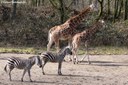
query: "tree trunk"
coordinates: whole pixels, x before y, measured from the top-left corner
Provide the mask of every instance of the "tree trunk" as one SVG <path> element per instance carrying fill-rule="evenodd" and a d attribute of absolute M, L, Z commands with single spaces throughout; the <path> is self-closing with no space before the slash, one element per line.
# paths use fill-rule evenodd
<path fill-rule="evenodd" d="M 92 4 L 92 0 L 89 0 L 89 5 Z"/>
<path fill-rule="evenodd" d="M 60 18 L 62 24 L 64 22 L 65 14 L 64 7 L 63 0 L 59 0 L 60 4 L 60 10 L 59 8 L 60 12 Z"/>
<path fill-rule="evenodd" d="M 125 0 L 125 11 L 124 16 L 124 20 L 127 20 L 128 18 L 128 0 Z"/>
<path fill-rule="evenodd" d="M 94 4 L 97 9 L 98 9 L 98 0 L 94 0 L 93 2 Z M 91 5 L 92 3 L 92 2 L 90 3 Z"/>
<path fill-rule="evenodd" d="M 107 11 L 108 17 L 110 14 L 110 0 L 108 0 L 107 3 L 108 4 Z"/>
<path fill-rule="evenodd" d="M 97 20 L 98 19 L 100 19 L 101 15 L 102 17 L 103 11 L 103 4 L 104 0 L 98 0 L 98 1 L 100 5 L 100 10 L 98 16 Z"/>
<path fill-rule="evenodd" d="M 123 0 L 120 0 L 119 3 L 119 8 L 117 16 L 118 18 L 120 16 L 122 7 L 123 7 Z"/>
<path fill-rule="evenodd" d="M 119 0 L 115 0 L 115 4 L 114 7 L 115 5 L 114 10 L 114 17 L 113 21 L 115 22 L 116 18 L 117 18 L 118 10 L 118 4 Z"/>
<path fill-rule="evenodd" d="M 78 5 L 78 0 L 73 0 L 73 2 L 75 6 Z"/>
<path fill-rule="evenodd" d="M 12 19 L 14 19 L 16 15 L 16 11 L 17 3 L 13 3 L 13 8 L 12 15 Z M 13 2 L 17 2 L 17 0 L 13 0 Z"/>

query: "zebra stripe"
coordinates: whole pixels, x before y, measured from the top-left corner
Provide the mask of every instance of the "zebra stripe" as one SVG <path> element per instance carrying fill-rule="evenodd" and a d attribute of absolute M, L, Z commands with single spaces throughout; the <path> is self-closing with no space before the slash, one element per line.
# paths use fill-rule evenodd
<path fill-rule="evenodd" d="M 61 66 L 65 56 L 69 54 L 72 55 L 72 52 L 70 48 L 68 47 L 65 48 L 60 51 L 58 52 L 60 53 L 53 53 L 49 52 L 43 53 L 41 55 L 43 63 L 44 62 L 42 66 L 42 73 L 45 74 L 43 69 L 45 65 L 48 61 L 51 62 L 58 62 L 59 63 L 58 68 L 58 74 L 61 75 L 62 75 L 61 70 Z"/>
<path fill-rule="evenodd" d="M 50 61 L 54 61 L 56 58 L 54 55 L 48 52 L 42 55 L 44 55 L 43 59 L 44 58 L 45 58 L 49 60 Z"/>
<path fill-rule="evenodd" d="M 35 64 L 36 64 L 40 67 L 42 67 L 42 62 L 39 56 L 34 56 L 30 57 L 28 59 L 24 59 L 15 57 L 11 57 L 6 60 L 8 60 L 6 65 L 5 66 L 4 70 L 7 72 L 7 66 L 8 68 L 9 79 L 11 80 L 11 72 L 14 68 L 23 69 L 24 69 L 23 75 L 22 76 L 21 81 L 23 81 L 23 78 L 27 70 L 28 72 L 30 81 L 33 81 L 31 80 L 30 71 L 31 67 Z"/>
<path fill-rule="evenodd" d="M 21 61 L 14 57 L 13 58 L 9 58 L 8 62 L 9 61 L 14 67 L 20 66 L 18 65 L 22 62 Z"/>

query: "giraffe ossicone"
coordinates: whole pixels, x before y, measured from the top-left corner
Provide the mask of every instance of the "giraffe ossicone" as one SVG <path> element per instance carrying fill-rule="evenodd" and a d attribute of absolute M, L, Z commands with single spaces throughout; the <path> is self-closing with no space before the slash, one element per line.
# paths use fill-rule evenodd
<path fill-rule="evenodd" d="M 95 7 L 93 3 L 89 6 L 89 7 L 93 9 Z"/>

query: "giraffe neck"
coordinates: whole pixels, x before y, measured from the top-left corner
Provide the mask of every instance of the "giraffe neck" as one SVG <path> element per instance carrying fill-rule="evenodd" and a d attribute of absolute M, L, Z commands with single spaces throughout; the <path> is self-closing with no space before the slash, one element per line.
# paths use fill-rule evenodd
<path fill-rule="evenodd" d="M 91 10 L 91 7 L 88 7 L 85 9 L 77 15 L 73 17 L 71 17 L 68 21 L 70 25 L 70 28 L 76 28 L 81 22 L 88 14 Z"/>
<path fill-rule="evenodd" d="M 92 27 L 92 28 L 87 30 L 87 35 L 92 36 L 98 29 L 102 27 L 102 23 L 98 22 L 96 22 Z"/>

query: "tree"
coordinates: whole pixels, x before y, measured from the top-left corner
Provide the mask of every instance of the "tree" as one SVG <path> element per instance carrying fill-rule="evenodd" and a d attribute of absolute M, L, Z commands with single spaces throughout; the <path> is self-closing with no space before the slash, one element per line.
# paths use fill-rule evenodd
<path fill-rule="evenodd" d="M 123 6 L 123 0 L 115 0 L 114 11 L 114 17 L 113 21 L 115 22 L 115 19 L 118 19 L 121 13 L 121 10 Z"/>
<path fill-rule="evenodd" d="M 108 5 L 107 10 L 107 14 L 109 17 L 110 13 L 110 0 L 107 0 L 107 5 Z"/>
<path fill-rule="evenodd" d="M 94 0 L 93 2 L 94 4 L 97 9 L 98 7 L 98 0 Z M 90 3 L 91 5 L 92 3 L 92 2 Z"/>
<path fill-rule="evenodd" d="M 92 4 L 92 0 L 89 0 L 89 5 Z"/>
<path fill-rule="evenodd" d="M 65 15 L 64 7 L 65 9 L 63 2 L 64 4 L 63 0 L 59 0 L 60 4 L 60 9 L 59 7 L 60 15 L 61 23 L 65 22 L 64 21 Z"/>
<path fill-rule="evenodd" d="M 121 9 L 123 8 L 123 0 L 119 0 L 119 7 L 118 11 L 117 18 L 119 17 L 121 13 Z"/>
<path fill-rule="evenodd" d="M 98 19 L 102 16 L 103 12 L 103 6 L 104 0 L 98 0 L 98 1 L 100 5 L 100 10 L 98 15 Z"/>
<path fill-rule="evenodd" d="M 75 6 L 77 6 L 79 1 L 80 0 L 73 0 L 74 7 Z"/>
<path fill-rule="evenodd" d="M 53 7 L 57 10 L 58 10 L 58 11 L 60 15 L 60 21 L 62 24 L 65 20 L 66 12 L 65 14 L 65 9 L 66 7 L 64 3 L 64 0 L 49 0 Z"/>
<path fill-rule="evenodd" d="M 125 11 L 124 16 L 124 20 L 127 20 L 128 18 L 128 0 L 125 0 Z"/>
<path fill-rule="evenodd" d="M 13 4 L 12 17 L 12 19 L 14 19 L 16 15 L 16 11 L 17 3 L 16 4 L 17 0 L 13 0 L 14 3 Z"/>
<path fill-rule="evenodd" d="M 114 19 L 113 19 L 115 23 L 115 19 L 117 19 L 118 9 L 119 0 L 115 0 L 114 11 Z"/>

